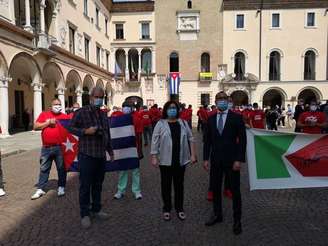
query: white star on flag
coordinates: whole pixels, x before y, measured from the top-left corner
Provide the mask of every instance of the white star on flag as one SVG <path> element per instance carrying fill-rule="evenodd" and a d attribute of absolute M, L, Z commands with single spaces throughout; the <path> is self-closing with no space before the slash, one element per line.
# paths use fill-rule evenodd
<path fill-rule="evenodd" d="M 68 152 L 70 149 L 73 153 L 74 151 L 73 147 L 75 143 L 70 142 L 68 138 L 67 138 L 66 142 L 63 143 L 64 146 L 65 144 L 66 150 L 65 148 L 65 152 Z"/>

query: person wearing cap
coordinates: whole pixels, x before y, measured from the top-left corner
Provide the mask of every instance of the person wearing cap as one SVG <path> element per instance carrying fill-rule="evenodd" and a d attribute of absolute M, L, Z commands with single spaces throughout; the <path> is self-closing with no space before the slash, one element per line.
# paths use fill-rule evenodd
<path fill-rule="evenodd" d="M 32 195 L 31 199 L 33 200 L 37 199 L 46 194 L 45 190 L 48 180 L 53 160 L 55 162 L 57 170 L 58 176 L 58 196 L 65 196 L 66 174 L 67 176 L 64 164 L 63 154 L 61 149 L 61 145 L 64 141 L 63 136 L 60 130 L 59 123 L 58 121 L 62 119 L 68 119 L 69 116 L 61 112 L 62 108 L 61 101 L 55 97 L 52 102 L 51 110 L 42 112 L 37 119 L 34 125 L 34 130 L 41 130 L 42 144 L 41 154 L 40 161 L 40 170 L 39 179 L 36 192 Z"/>

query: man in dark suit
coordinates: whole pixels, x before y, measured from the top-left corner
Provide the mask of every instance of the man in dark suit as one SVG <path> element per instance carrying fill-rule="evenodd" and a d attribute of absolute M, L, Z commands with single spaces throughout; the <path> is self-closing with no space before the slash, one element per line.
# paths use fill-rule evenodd
<path fill-rule="evenodd" d="M 207 124 L 207 131 L 204 140 L 204 167 L 207 171 L 209 168 L 209 159 L 211 160 L 210 177 L 211 186 L 213 189 L 213 207 L 214 213 L 205 225 L 208 226 L 212 226 L 223 221 L 222 208 L 222 181 L 224 175 L 231 180 L 231 188 L 233 196 L 233 215 L 234 219 L 233 232 L 237 235 L 242 232 L 241 221 L 241 204 L 240 181 L 240 175 L 241 163 L 245 162 L 246 142 L 246 134 L 245 125 L 241 115 L 228 110 L 228 97 L 226 93 L 222 91 L 217 94 L 215 99 L 218 110 L 217 114 L 210 117 Z"/>

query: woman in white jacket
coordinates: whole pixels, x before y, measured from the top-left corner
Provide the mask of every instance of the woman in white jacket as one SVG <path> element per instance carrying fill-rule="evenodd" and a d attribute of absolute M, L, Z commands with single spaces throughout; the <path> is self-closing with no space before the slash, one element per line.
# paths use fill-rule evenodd
<path fill-rule="evenodd" d="M 184 178 L 185 168 L 187 164 L 197 162 L 195 143 L 190 129 L 186 121 L 179 119 L 179 106 L 177 102 L 173 101 L 169 101 L 164 105 L 162 118 L 155 126 L 152 138 L 151 155 L 151 164 L 156 167 L 159 166 L 161 175 L 161 187 L 163 203 L 163 220 L 168 221 L 172 218 L 170 213 L 172 208 L 171 199 L 171 190 L 172 180 L 174 185 L 175 209 L 180 220 L 185 220 L 186 217 L 183 206 L 184 194 Z"/>

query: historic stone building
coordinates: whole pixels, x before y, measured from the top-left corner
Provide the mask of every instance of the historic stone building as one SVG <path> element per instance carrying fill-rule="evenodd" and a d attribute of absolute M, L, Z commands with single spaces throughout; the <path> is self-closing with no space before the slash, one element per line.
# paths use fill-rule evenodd
<path fill-rule="evenodd" d="M 323 101 L 328 99 L 328 4 L 327 0 L 181 0 L 167 0 L 124 2 L 113 2 L 109 0 L 2 0 L 0 4 L 0 127 L 4 136 L 21 128 L 24 108 L 28 110 L 34 120 L 41 111 L 48 108 L 52 97 L 58 97 L 67 108 L 76 101 L 83 105 L 89 103 L 89 91 L 96 85 L 102 86 L 106 92 L 106 105 L 121 105 L 124 100 L 137 101 L 149 105 L 156 103 L 161 105 L 170 97 L 167 78 L 170 72 L 181 72 L 181 80 L 179 96 L 180 101 L 190 104 L 195 108 L 202 104 L 213 104 L 216 91 L 226 90 L 238 105 L 258 101 L 262 106 L 294 104 L 298 98 L 303 98 L 308 102 L 313 99 Z"/>

